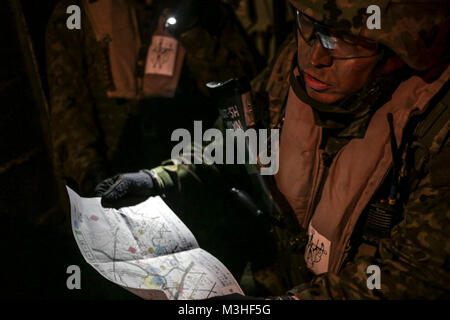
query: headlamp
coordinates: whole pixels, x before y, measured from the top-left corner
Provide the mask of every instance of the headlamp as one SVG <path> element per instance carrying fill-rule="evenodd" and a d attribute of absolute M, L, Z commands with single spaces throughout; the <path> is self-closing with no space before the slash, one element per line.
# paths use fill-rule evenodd
<path fill-rule="evenodd" d="M 173 25 L 177 24 L 177 19 L 173 16 L 169 17 L 166 21 L 165 25 L 166 29 L 168 27 L 175 26 Z"/>

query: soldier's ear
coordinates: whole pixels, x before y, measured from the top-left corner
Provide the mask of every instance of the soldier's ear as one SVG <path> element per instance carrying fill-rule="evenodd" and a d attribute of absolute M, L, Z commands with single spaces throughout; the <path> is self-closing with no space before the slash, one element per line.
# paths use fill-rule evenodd
<path fill-rule="evenodd" d="M 385 64 L 383 68 L 383 74 L 388 74 L 404 66 L 405 64 L 405 62 L 397 55 L 393 55 L 387 59 Z"/>

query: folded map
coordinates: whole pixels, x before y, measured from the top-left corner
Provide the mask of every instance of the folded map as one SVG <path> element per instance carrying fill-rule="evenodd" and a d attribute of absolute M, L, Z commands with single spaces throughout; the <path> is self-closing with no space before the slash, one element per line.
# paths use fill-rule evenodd
<path fill-rule="evenodd" d="M 73 234 L 84 258 L 104 277 L 145 299 L 196 300 L 234 293 L 243 293 L 236 280 L 226 267 L 217 259 L 206 251 L 200 248 L 193 234 L 160 197 L 152 197 L 135 206 L 118 209 L 102 208 L 99 198 L 82 198 L 67 186 L 71 207 L 71 217 Z"/>

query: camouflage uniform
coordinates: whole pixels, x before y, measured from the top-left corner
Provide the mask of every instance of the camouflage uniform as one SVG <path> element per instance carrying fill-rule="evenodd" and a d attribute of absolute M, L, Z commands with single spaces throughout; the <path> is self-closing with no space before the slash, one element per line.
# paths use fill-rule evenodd
<path fill-rule="evenodd" d="M 274 58 L 277 48 L 281 43 L 288 36 L 292 29 L 294 18 L 290 9 L 288 0 L 284 0 L 275 2 L 268 0 L 241 0 L 239 6 L 236 10 L 236 14 L 248 34 L 254 41 L 260 53 L 270 61 Z M 285 25 L 277 25 L 282 22 Z M 278 9 L 276 6 L 280 6 Z"/>
<path fill-rule="evenodd" d="M 161 99 L 138 101 L 108 98 L 106 93 L 109 83 L 105 76 L 108 72 L 108 65 L 103 59 L 102 45 L 96 41 L 92 27 L 82 8 L 81 30 L 68 30 L 65 23 L 69 15 L 65 12 L 68 6 L 77 5 L 83 8 L 80 1 L 61 0 L 56 6 L 47 27 L 46 38 L 47 71 L 50 94 L 50 115 L 55 155 L 55 161 L 61 175 L 70 178 L 86 192 L 93 189 L 98 182 L 113 172 L 134 170 L 141 166 L 129 158 L 143 157 L 141 146 L 142 132 L 135 129 L 143 126 L 151 141 L 149 153 L 153 153 L 147 161 L 157 164 L 166 157 L 169 145 L 164 149 L 158 138 L 170 140 L 170 129 L 190 125 L 189 119 L 212 119 L 216 117 L 216 112 L 213 107 L 207 108 L 205 94 L 204 84 L 214 79 L 246 75 L 250 77 L 258 72 L 255 60 L 237 25 L 228 18 L 231 9 L 225 6 L 221 7 L 223 18 L 222 29 L 219 35 L 211 35 L 202 29 L 197 27 L 183 34 L 180 39 L 186 50 L 185 67 L 179 83 L 179 91 L 173 100 Z M 143 125 L 139 116 L 144 111 L 149 122 Z M 184 109 L 176 104 L 184 103 Z"/>
<path fill-rule="evenodd" d="M 270 266 L 255 270 L 255 279 L 269 290 L 269 294 L 294 296 L 299 299 L 433 299 L 450 297 L 450 231 L 449 227 L 450 211 L 449 195 L 450 191 L 448 168 L 450 157 L 450 147 L 447 139 L 450 126 L 448 105 L 450 100 L 448 81 L 430 103 L 427 114 L 418 121 L 408 139 L 408 146 L 405 150 L 402 164 L 404 181 L 401 192 L 405 200 L 402 207 L 403 219 L 393 228 L 390 236 L 379 241 L 375 254 L 357 253 L 336 273 L 329 272 L 313 277 L 306 269 L 303 257 L 307 232 L 301 228 L 289 210 L 279 218 L 286 225 L 272 227 L 278 249 L 277 261 Z M 393 49 L 412 69 L 429 71 L 425 77 L 433 74 L 433 68 L 437 65 L 440 72 L 448 66 L 447 54 L 448 44 L 448 4 L 442 0 L 437 8 L 425 2 L 371 1 L 361 6 L 361 1 L 343 0 L 322 1 L 318 0 L 290 1 L 300 10 L 320 21 L 356 33 L 362 33 Z M 291 40 L 279 56 L 274 66 L 255 79 L 253 86 L 257 115 L 265 127 L 277 128 L 282 126 L 287 93 L 290 87 L 288 76 L 297 47 L 295 40 Z M 176 195 L 177 202 L 184 207 L 191 201 L 201 202 L 203 194 L 210 194 L 212 188 L 223 184 L 224 171 L 239 170 L 217 165 L 185 165 L 173 160 L 155 169 L 167 193 Z M 361 8 L 366 8 L 370 4 L 378 4 L 386 14 L 383 27 L 389 32 L 364 31 L 364 13 Z M 381 270 L 381 290 L 368 290 L 366 273 L 368 265 L 378 265 Z M 404 12 L 404 18 L 398 20 L 399 12 Z M 389 3 L 394 11 L 384 10 Z M 245 180 L 243 175 L 232 183 Z M 411 16 L 413 22 L 405 24 Z M 434 38 L 428 35 L 433 29 Z M 223 129 L 223 125 L 219 122 L 218 127 Z"/>

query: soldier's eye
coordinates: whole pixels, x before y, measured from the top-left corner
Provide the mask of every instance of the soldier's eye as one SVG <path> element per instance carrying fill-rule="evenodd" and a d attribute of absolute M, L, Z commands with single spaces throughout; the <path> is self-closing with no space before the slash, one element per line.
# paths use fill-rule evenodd
<path fill-rule="evenodd" d="M 355 36 L 347 34 L 343 33 L 345 34 L 341 34 L 339 38 L 347 45 L 355 47 L 358 47 L 369 50 L 376 50 L 377 48 L 377 43 L 374 41 L 360 37 Z"/>
<path fill-rule="evenodd" d="M 356 37 L 346 34 L 342 34 L 338 37 L 347 44 L 355 46 L 358 45 L 358 39 Z"/>

